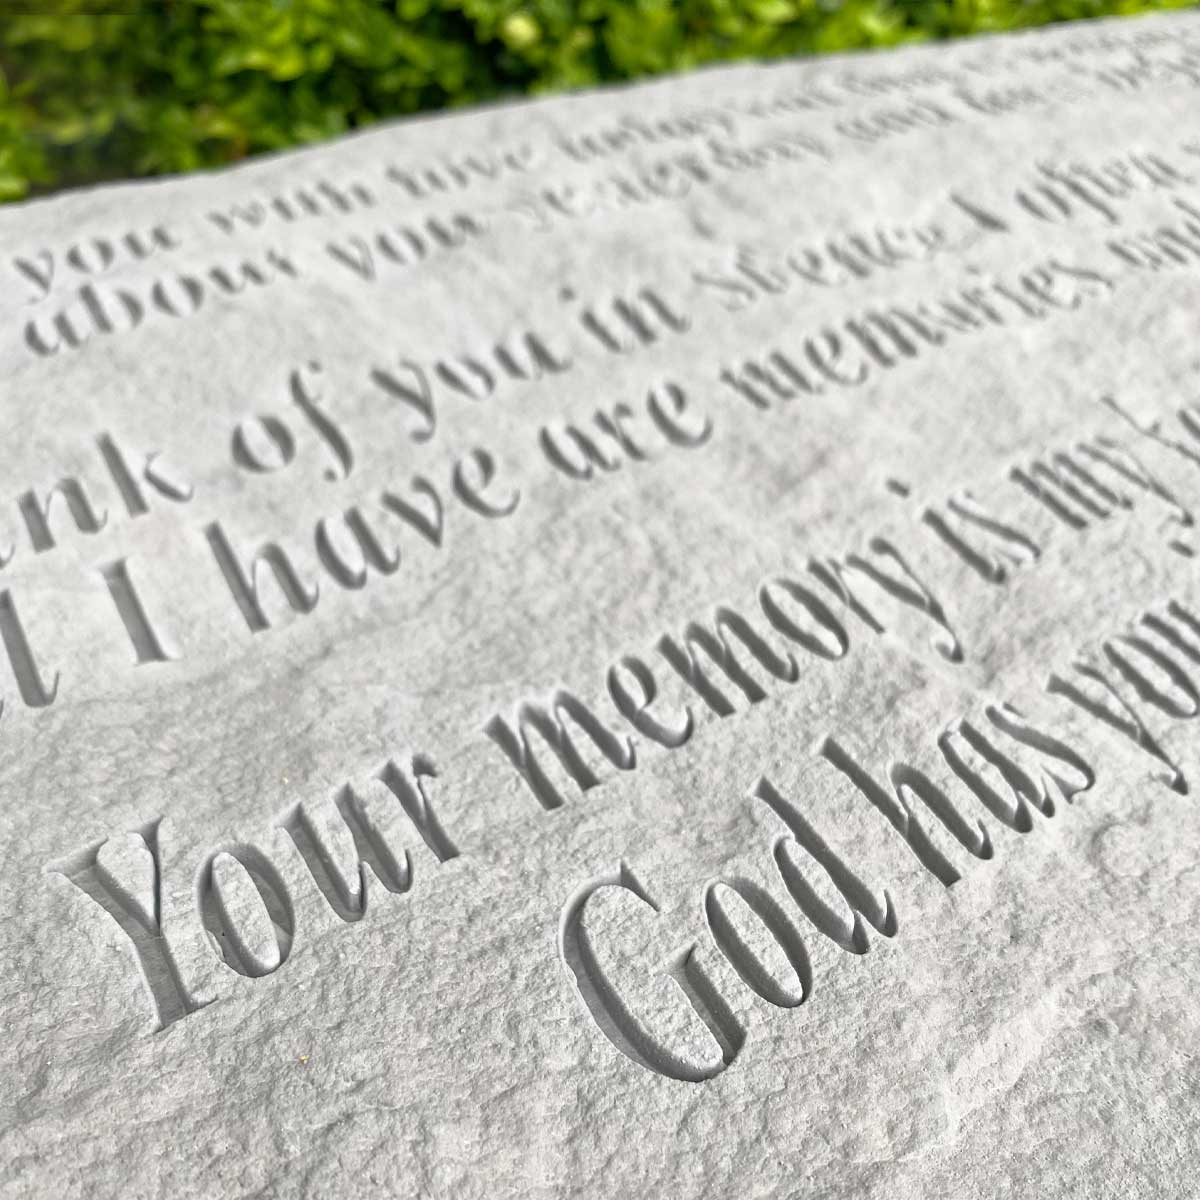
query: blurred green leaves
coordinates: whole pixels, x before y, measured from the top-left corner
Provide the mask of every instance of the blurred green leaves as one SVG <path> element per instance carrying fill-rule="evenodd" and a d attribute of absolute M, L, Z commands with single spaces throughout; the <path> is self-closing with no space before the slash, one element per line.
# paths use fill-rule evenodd
<path fill-rule="evenodd" d="M 896 43 L 1158 7 L 1183 7 L 1189 0 L 609 0 L 30 0 L 0 0 L 0 201 L 16 199 L 32 190 L 117 177 L 186 171 L 235 161 L 249 154 L 321 139 L 390 115 L 468 103 L 517 92 L 536 92 L 672 71 L 716 60 L 798 54 Z"/>

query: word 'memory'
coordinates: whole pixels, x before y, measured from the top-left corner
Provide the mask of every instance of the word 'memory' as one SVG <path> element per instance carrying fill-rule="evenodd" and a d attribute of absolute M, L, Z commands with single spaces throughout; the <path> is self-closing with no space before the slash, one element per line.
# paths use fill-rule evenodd
<path fill-rule="evenodd" d="M 303 802 L 286 811 L 279 822 L 317 889 L 340 920 L 351 925 L 366 917 L 369 895 L 379 889 L 394 895 L 407 894 L 414 882 L 412 855 L 398 841 L 405 824 L 416 833 L 435 864 L 446 863 L 459 853 L 431 806 L 424 781 L 438 775 L 429 758 L 417 753 L 402 764 L 390 758 L 365 787 L 342 786 L 326 809 L 336 820 L 327 825 Z M 199 996 L 183 977 L 174 947 L 182 932 L 164 917 L 160 816 L 123 838 L 105 839 L 45 868 L 64 876 L 111 917 L 126 936 L 140 972 L 159 1032 L 217 999 Z M 216 956 L 235 974 L 252 980 L 274 974 L 288 960 L 297 931 L 296 908 L 284 873 L 262 847 L 242 841 L 214 847 L 196 865 L 193 913 Z"/>
<path fill-rule="evenodd" d="M 843 660 L 851 651 L 851 621 L 875 636 L 891 630 L 898 636 L 927 640 L 940 659 L 953 664 L 964 661 L 963 649 L 940 600 L 892 541 L 875 536 L 864 554 L 809 559 L 805 575 L 776 576 L 762 583 L 756 594 L 758 612 L 753 618 L 725 604 L 717 607 L 708 621 L 689 621 L 679 636 L 663 634 L 655 648 L 664 665 L 677 675 L 718 719 L 738 711 L 732 695 L 753 706 L 765 699 L 773 688 L 796 685 L 803 675 L 797 655 L 823 661 Z M 494 715 L 484 730 L 513 765 L 543 808 L 558 809 L 565 800 L 532 743 L 535 734 L 555 756 L 562 770 L 582 792 L 601 782 L 566 725 L 567 718 L 590 741 L 592 750 L 619 771 L 630 771 L 638 765 L 633 737 L 615 732 L 572 692 L 560 687 L 545 701 L 524 699 L 510 716 Z M 626 653 L 608 669 L 606 683 L 611 702 L 634 733 L 669 751 L 689 741 L 696 724 L 690 704 L 673 713 L 658 712 L 659 682 L 647 658 Z"/>

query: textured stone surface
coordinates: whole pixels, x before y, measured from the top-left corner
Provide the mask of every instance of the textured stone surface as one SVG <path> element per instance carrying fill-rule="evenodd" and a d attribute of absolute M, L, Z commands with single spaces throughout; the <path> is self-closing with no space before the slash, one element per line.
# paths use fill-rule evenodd
<path fill-rule="evenodd" d="M 877 55 L 715 70 L 651 85 L 412 122 L 203 178 L 103 188 L 0 211 L 5 410 L 0 588 L 3 1070 L 0 1195 L 16 1197 L 314 1196 L 1185 1197 L 1197 1194 L 1199 632 L 1194 505 L 1200 482 L 1200 19 L 1186 14 Z M 521 721 L 539 771 L 519 770 Z"/>

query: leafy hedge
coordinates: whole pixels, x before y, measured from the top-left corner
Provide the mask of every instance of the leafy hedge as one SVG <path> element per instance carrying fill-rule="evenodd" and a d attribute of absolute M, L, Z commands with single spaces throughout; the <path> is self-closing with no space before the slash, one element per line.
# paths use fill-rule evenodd
<path fill-rule="evenodd" d="M 784 55 L 888 44 L 1152 8 L 1185 6 L 1190 0 L 123 0 L 0 0 L 0 201 L 40 190 L 106 178 L 184 171 L 334 135 L 382 117 L 476 101 L 507 93 L 549 90 L 681 69 L 718 59 Z"/>

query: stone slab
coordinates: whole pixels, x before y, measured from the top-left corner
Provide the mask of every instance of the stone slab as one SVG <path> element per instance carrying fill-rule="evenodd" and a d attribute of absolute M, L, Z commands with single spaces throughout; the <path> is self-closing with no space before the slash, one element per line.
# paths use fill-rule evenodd
<path fill-rule="evenodd" d="M 6 424 L 0 444 L 0 755 L 1 1196 L 14 1197 L 452 1196 L 457 1197 L 1194 1197 L 1199 1159 L 1200 578 L 1200 16 L 1183 13 L 859 56 L 723 68 L 631 87 L 406 122 L 219 173 L 67 194 L 0 210 L 0 355 Z"/>

